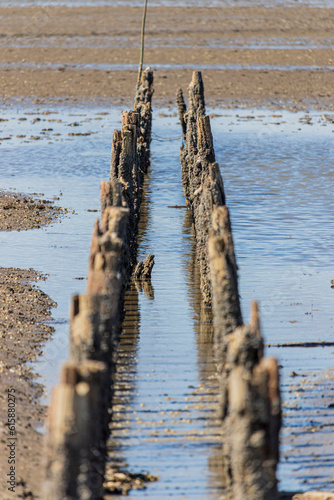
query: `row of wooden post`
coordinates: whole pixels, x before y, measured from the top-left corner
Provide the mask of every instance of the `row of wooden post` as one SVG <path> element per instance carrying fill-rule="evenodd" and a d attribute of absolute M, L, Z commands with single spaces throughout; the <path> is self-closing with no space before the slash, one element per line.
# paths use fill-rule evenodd
<path fill-rule="evenodd" d="M 181 88 L 177 95 L 177 102 L 184 140 L 180 152 L 182 181 L 186 202 L 192 212 L 196 242 L 197 260 L 200 268 L 202 297 L 205 303 L 212 306 L 214 329 L 214 341 L 221 396 L 220 408 L 223 430 L 223 473 L 227 489 L 231 490 L 234 500 L 274 500 L 278 498 L 276 471 L 279 458 L 279 433 L 281 422 L 281 406 L 277 360 L 263 357 L 264 349 L 257 302 L 252 304 L 252 316 L 249 325 L 244 325 L 241 312 L 238 284 L 237 268 L 229 212 L 225 202 L 223 182 L 215 156 L 209 117 L 205 113 L 204 89 L 201 73 L 197 71 L 193 75 L 189 88 L 189 105 L 187 109 Z"/>
<path fill-rule="evenodd" d="M 153 93 L 153 72 L 149 69 L 143 72 L 141 82 L 137 89 L 134 110 L 123 113 L 122 129 L 113 133 L 110 180 L 101 183 L 101 222 L 96 221 L 92 237 L 89 261 L 87 293 L 73 297 L 70 318 L 70 353 L 68 362 L 62 367 L 60 383 L 54 388 L 49 410 L 45 452 L 45 477 L 42 497 L 46 500 L 96 500 L 103 497 L 103 483 L 110 416 L 110 406 L 113 394 L 113 377 L 115 369 L 117 346 L 122 325 L 124 297 L 127 284 L 136 266 L 137 236 L 143 179 L 148 167 L 151 135 L 151 101 Z M 142 272 L 137 277 L 149 277 L 154 263 L 154 257 L 150 255 L 140 267 Z"/>

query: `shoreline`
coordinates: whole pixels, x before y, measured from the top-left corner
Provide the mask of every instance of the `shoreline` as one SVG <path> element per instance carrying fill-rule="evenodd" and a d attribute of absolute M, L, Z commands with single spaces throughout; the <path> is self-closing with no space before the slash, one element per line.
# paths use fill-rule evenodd
<path fill-rule="evenodd" d="M 44 345 L 53 336 L 51 309 L 58 305 L 40 289 L 37 283 L 46 280 L 47 276 L 43 275 L 32 269 L 6 268 L 0 267 L 0 283 L 1 315 L 0 335 L 1 339 L 0 362 L 1 381 L 0 386 L 0 407 L 2 451 L 0 461 L 0 470 L 10 472 L 10 466 L 8 462 L 8 440 L 13 437 L 15 445 L 13 452 L 15 456 L 14 468 L 15 484 L 14 490 L 9 490 L 5 474 L 1 475 L 0 486 L 4 500 L 15 498 L 38 498 L 40 479 L 35 473 L 41 466 L 41 454 L 36 451 L 43 447 L 43 435 L 36 429 L 43 427 L 47 408 L 42 401 L 45 389 L 43 384 L 39 381 L 39 375 L 31 364 L 37 361 L 42 354 Z M 62 214 L 67 213 L 66 209 L 55 206 L 50 201 L 7 191 L 0 191 L 0 231 L 18 231 L 42 228 L 53 222 Z M 10 415 L 14 420 L 14 436 L 8 431 L 13 428 L 5 426 Z M 11 406 L 11 413 L 7 412 Z"/>
<path fill-rule="evenodd" d="M 331 91 L 327 91 L 332 83 L 333 75 L 328 72 L 309 72 L 301 70 L 294 70 L 288 73 L 277 70 L 273 71 L 239 70 L 204 70 L 203 75 L 204 86 L 208 95 L 207 106 L 228 107 L 247 107 L 293 109 L 302 109 L 311 108 L 330 111 L 334 110 L 334 102 Z M 30 88 L 27 96 L 23 94 L 21 79 L 15 74 L 7 75 L 6 80 L 11 89 L 2 100 L 3 104 L 13 99 L 23 99 L 27 97 L 34 100 L 39 104 L 50 104 L 55 98 L 62 103 L 69 105 L 77 103 L 94 102 L 101 100 L 111 101 L 115 105 L 127 105 L 132 102 L 131 95 L 136 84 L 137 71 L 125 71 L 109 72 L 106 79 L 103 71 L 90 71 L 78 72 L 69 70 L 65 76 L 54 71 L 24 71 L 25 85 Z M 176 92 L 179 87 L 186 89 L 192 70 L 183 70 L 181 76 L 175 69 L 167 72 L 156 71 L 155 107 L 168 106 L 176 107 Z M 252 93 L 249 88 L 247 97 L 243 94 L 251 79 L 254 86 Z M 86 80 L 92 85 L 100 88 L 92 94 Z M 305 79 L 303 87 L 295 88 L 295 82 Z M 117 84 L 114 83 L 112 96 L 108 82 L 115 82 L 117 76 Z M 69 81 L 73 86 L 72 90 L 66 91 Z M 40 89 L 40 79 L 43 79 L 43 90 Z M 0 84 L 4 83 L 0 74 Z"/>
<path fill-rule="evenodd" d="M 16 450 L 15 463 L 15 494 L 7 489 L 6 475 L 1 473 L 0 484 L 3 500 L 9 500 L 13 498 L 37 498 L 40 487 L 40 476 L 35 473 L 41 468 L 41 454 L 37 451 L 43 449 L 43 435 L 35 429 L 43 426 L 47 409 L 41 402 L 44 392 L 44 387 L 38 380 L 38 376 L 29 364 L 37 359 L 41 354 L 44 343 L 50 339 L 55 329 L 49 323 L 51 319 L 51 308 L 56 307 L 56 303 L 41 290 L 36 283 L 47 278 L 32 269 L 0 268 L 0 294 L 2 306 L 1 339 L 2 348 L 0 354 L 1 388 L 0 395 L 1 439 L 0 470 L 5 471 L 9 470 L 7 447 L 8 441 L 11 437 L 6 423 L 9 417 L 8 409 L 11 402 L 7 398 L 7 391 L 11 390 L 14 397 L 15 422 L 14 426 Z"/>

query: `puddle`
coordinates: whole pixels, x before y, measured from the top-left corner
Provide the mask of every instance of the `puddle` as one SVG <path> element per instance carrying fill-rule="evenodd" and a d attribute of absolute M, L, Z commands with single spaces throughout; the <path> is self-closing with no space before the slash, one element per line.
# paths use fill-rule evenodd
<path fill-rule="evenodd" d="M 333 295 L 334 209 L 332 201 L 334 115 L 318 111 L 308 113 L 264 110 L 217 110 L 211 110 L 216 156 L 223 173 L 228 204 L 230 208 L 240 277 L 240 289 L 244 318 L 248 320 L 250 300 L 259 299 L 267 355 L 278 357 L 281 367 L 285 421 L 282 436 L 282 459 L 279 472 L 281 490 L 331 489 L 333 476 L 332 423 L 332 379 L 328 378 L 333 358 Z M 156 264 L 152 276 L 152 287 L 142 291 L 134 287 L 127 297 L 127 318 L 121 344 L 120 365 L 124 368 L 117 386 L 118 409 L 115 413 L 117 435 L 111 455 L 132 472 L 146 471 L 160 476 L 160 481 L 149 485 L 144 492 L 131 492 L 130 496 L 160 498 L 168 497 L 219 498 L 223 490 L 219 477 L 219 429 L 215 423 L 216 386 L 211 348 L 210 323 L 200 306 L 193 256 L 193 242 L 186 208 L 169 208 L 184 206 L 179 163 L 180 130 L 174 109 L 162 109 L 154 113 L 151 168 L 141 223 L 140 258 L 154 252 Z M 121 110 L 100 108 L 51 108 L 46 115 L 43 109 L 21 106 L 2 110 L 0 126 L 0 137 L 12 137 L 0 142 L 2 187 L 28 193 L 43 193 L 44 198 L 60 198 L 55 202 L 71 211 L 62 221 L 44 229 L 17 233 L 0 233 L 2 266 L 32 267 L 51 276 L 41 286 L 59 305 L 53 312 L 56 331 L 37 367 L 48 387 L 55 383 L 58 367 L 67 357 L 68 331 L 67 319 L 71 295 L 85 290 L 90 239 L 99 204 L 99 182 L 108 177 L 112 131 L 120 125 Z M 286 343 L 329 342 L 325 347 L 276 347 Z M 89 136 L 68 136 L 76 132 L 93 134 Z"/>

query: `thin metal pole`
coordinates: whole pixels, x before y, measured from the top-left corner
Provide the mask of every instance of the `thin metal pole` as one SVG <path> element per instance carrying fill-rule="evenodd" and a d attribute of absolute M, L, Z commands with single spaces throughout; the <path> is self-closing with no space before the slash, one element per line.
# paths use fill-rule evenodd
<path fill-rule="evenodd" d="M 145 29 L 146 18 L 147 8 L 147 0 L 145 0 L 145 1 L 142 20 L 141 37 L 141 44 L 140 61 L 139 65 L 138 74 L 137 86 L 139 86 L 142 74 L 142 70 L 144 54 L 144 49 Z"/>

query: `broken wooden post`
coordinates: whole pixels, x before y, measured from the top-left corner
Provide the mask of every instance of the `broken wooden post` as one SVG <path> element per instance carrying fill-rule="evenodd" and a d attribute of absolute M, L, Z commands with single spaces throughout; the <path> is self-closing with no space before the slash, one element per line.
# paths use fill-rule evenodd
<path fill-rule="evenodd" d="M 63 366 L 61 381 L 54 389 L 49 411 L 46 450 L 46 476 L 43 499 L 48 500 L 56 500 L 70 498 L 84 500 L 97 500 L 101 498 L 103 491 L 104 457 L 104 443 L 107 430 L 107 423 L 105 418 L 106 404 L 103 394 L 103 388 L 106 382 L 107 367 L 104 363 L 93 361 L 84 361 L 78 365 L 68 364 Z"/>
<path fill-rule="evenodd" d="M 79 363 L 85 360 L 93 360 L 105 362 L 108 367 L 108 372 L 111 377 L 114 372 L 114 367 L 115 347 L 118 340 L 119 332 L 120 314 L 110 299 L 110 295 L 83 294 L 73 296 L 70 317 L 70 362 Z M 121 297 L 119 297 L 117 302 L 121 308 Z M 111 398 L 111 393 L 109 392 L 107 397 Z"/>
<path fill-rule="evenodd" d="M 236 366 L 231 372 L 229 378 L 229 421 L 228 430 L 230 439 L 231 466 L 233 481 L 233 499 L 238 500 L 274 500 L 278 499 L 276 472 L 278 460 L 278 431 L 277 426 L 280 422 L 280 400 L 277 362 L 273 359 L 263 359 L 251 370 L 243 366 Z"/>
<path fill-rule="evenodd" d="M 281 423 L 281 404 L 279 386 L 278 364 L 275 359 L 263 358 L 264 346 L 260 328 L 258 306 L 255 301 L 252 305 L 252 312 L 250 324 L 238 326 L 233 332 L 226 333 L 220 340 L 222 345 L 216 351 L 221 357 L 220 361 L 221 417 L 223 421 L 223 451 L 224 475 L 232 487 L 234 500 L 241 500 L 245 498 L 252 500 L 274 500 L 278 498 L 276 472 L 279 456 L 279 434 Z M 226 326 L 224 313 L 221 318 L 222 324 Z M 218 309 L 214 309 L 214 321 L 217 325 L 215 317 Z M 213 287 L 213 299 L 217 288 Z"/>
<path fill-rule="evenodd" d="M 133 275 L 134 279 L 138 280 L 139 279 L 144 279 L 142 280 L 150 279 L 152 271 L 154 264 L 154 256 L 153 254 L 149 254 L 145 259 L 143 263 L 143 261 L 139 261 L 134 271 Z"/>
<path fill-rule="evenodd" d="M 108 207 L 104 212 L 100 225 L 96 223 L 92 237 L 91 248 L 89 262 L 89 268 L 87 290 L 90 293 L 106 295 L 111 295 L 115 298 L 118 298 L 120 287 L 124 287 L 124 281 L 127 276 L 128 268 L 127 225 L 129 213 L 128 209 L 120 207 Z"/>
<path fill-rule="evenodd" d="M 243 324 L 239 300 L 237 268 L 228 209 L 224 206 L 215 208 L 212 213 L 212 221 L 208 247 L 212 288 L 212 300 L 215 350 L 219 377 L 221 401 L 220 416 L 223 420 L 223 433 L 224 437 L 223 450 L 224 476 L 232 487 L 234 500 L 276 500 L 277 494 L 276 469 L 279 457 L 278 446 L 281 413 L 277 361 L 262 358 L 264 347 L 261 332 L 258 306 L 255 301 L 252 305 L 252 313 L 249 327 Z"/>
<path fill-rule="evenodd" d="M 138 157 L 140 162 L 139 167 L 139 171 L 141 175 L 142 182 L 144 177 L 150 165 L 150 146 L 151 140 L 152 118 L 152 98 L 154 90 L 153 87 L 153 71 L 148 67 L 142 74 L 140 84 L 137 89 L 133 110 L 139 115 L 139 135 L 140 139 L 137 144 Z"/>
<path fill-rule="evenodd" d="M 99 359 L 104 358 L 108 359 L 109 353 L 109 349 L 105 344 L 104 340 L 100 339 L 100 309 L 101 299 L 99 295 L 90 295 L 74 295 L 72 298 L 72 304 L 70 316 L 70 359 L 77 363 L 87 359 Z"/>
<path fill-rule="evenodd" d="M 227 381 L 228 375 L 226 367 L 228 366 L 227 355 L 230 337 L 236 329 L 243 324 L 241 310 L 238 287 L 237 265 L 234 250 L 233 240 L 228 208 L 225 206 L 214 208 L 212 215 L 212 220 L 210 236 L 208 242 L 208 254 L 210 265 L 210 272 L 212 291 L 212 305 L 214 329 L 214 345 L 220 389 L 220 418 L 225 418 L 227 414 L 228 410 Z"/>
<path fill-rule="evenodd" d="M 122 185 L 120 182 L 106 181 L 101 181 L 100 187 L 101 197 L 101 213 L 102 215 L 105 209 L 111 206 L 121 207 L 123 203 L 122 194 Z"/>
<path fill-rule="evenodd" d="M 212 215 L 212 220 L 210 236 L 208 242 L 208 252 L 210 264 L 210 273 L 212 289 L 212 304 L 214 328 L 214 341 L 217 361 L 219 368 L 218 372 L 221 373 L 222 367 L 225 363 L 224 354 L 226 347 L 226 337 L 232 333 L 235 329 L 243 324 L 241 310 L 238 287 L 237 265 L 234 250 L 233 240 L 228 208 L 225 206 L 214 208 Z"/>

